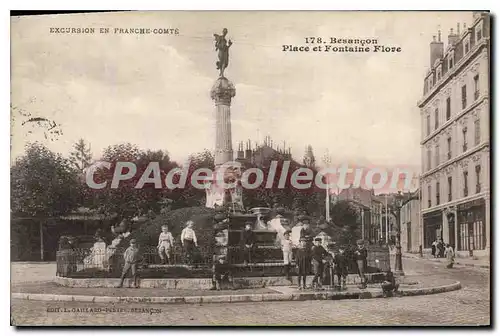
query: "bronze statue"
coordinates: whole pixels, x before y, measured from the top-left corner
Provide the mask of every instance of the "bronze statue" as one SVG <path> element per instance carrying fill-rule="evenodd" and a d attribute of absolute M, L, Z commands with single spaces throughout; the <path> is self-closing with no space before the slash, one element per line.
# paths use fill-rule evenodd
<path fill-rule="evenodd" d="M 220 77 L 224 77 L 224 71 L 227 67 L 229 63 L 229 49 L 232 44 L 231 40 L 226 41 L 226 37 L 228 30 L 224 27 L 222 35 L 214 34 L 215 40 L 215 47 L 217 52 L 218 50 L 218 55 L 219 61 L 216 62 L 216 66 L 220 73 Z"/>

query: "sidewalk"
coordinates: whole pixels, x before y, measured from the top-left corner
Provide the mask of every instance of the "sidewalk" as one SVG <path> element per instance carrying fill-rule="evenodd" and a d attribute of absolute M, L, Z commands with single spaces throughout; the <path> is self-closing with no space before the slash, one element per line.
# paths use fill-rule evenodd
<path fill-rule="evenodd" d="M 471 259 L 473 258 L 465 258 L 455 257 L 455 264 L 464 266 L 469 267 L 475 267 L 479 268 L 490 269 L 490 264 L 489 259 L 485 258 Z M 445 263 L 447 262 L 446 258 L 434 258 L 432 255 L 424 254 L 421 258 L 419 254 L 403 252 L 402 256 L 405 258 L 419 259 L 423 259 L 434 262 L 441 263 Z"/>
<path fill-rule="evenodd" d="M 87 302 L 115 303 L 124 302 L 159 303 L 165 304 L 186 303 L 200 303 L 282 301 L 325 300 L 360 299 L 381 298 L 383 294 L 379 284 L 371 284 L 365 289 L 360 289 L 353 285 L 348 286 L 345 291 L 331 290 L 300 290 L 293 286 L 279 286 L 263 288 L 215 291 L 207 290 L 184 290 L 149 288 L 84 288 L 64 287 L 48 281 L 13 284 L 11 290 L 13 299 L 72 302 L 72 301 Z M 401 278 L 399 295 L 404 296 L 425 295 L 457 290 L 461 288 L 460 283 L 448 280 L 444 280 L 437 277 L 419 275 L 421 276 L 408 276 Z"/>

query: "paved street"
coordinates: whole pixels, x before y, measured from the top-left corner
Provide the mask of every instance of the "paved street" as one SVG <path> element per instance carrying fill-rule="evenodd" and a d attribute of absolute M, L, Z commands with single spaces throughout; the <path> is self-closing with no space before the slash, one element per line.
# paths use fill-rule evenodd
<path fill-rule="evenodd" d="M 271 302 L 193 305 L 100 304 L 24 301 L 12 300 L 12 316 L 16 325 L 33 325 L 42 324 L 65 325 L 344 325 L 473 325 L 488 325 L 490 320 L 489 313 L 490 308 L 489 291 L 489 270 L 468 268 L 445 269 L 443 265 L 429 261 L 404 258 L 404 263 L 407 273 L 425 273 L 432 277 L 441 277 L 461 281 L 464 289 L 447 293 L 423 296 L 382 299 L 329 301 L 283 302 Z M 88 308 L 101 308 L 101 312 L 82 312 Z M 46 312 L 58 308 L 60 312 Z"/>

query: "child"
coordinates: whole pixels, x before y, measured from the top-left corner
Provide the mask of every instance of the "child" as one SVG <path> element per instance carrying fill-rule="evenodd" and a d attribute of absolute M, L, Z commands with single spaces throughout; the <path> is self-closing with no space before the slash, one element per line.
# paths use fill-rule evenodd
<path fill-rule="evenodd" d="M 298 270 L 298 284 L 299 290 L 306 289 L 306 281 L 310 268 L 311 261 L 310 256 L 310 251 L 306 248 L 307 244 L 307 238 L 301 238 L 299 243 L 299 247 L 296 253 L 296 259 Z"/>
<path fill-rule="evenodd" d="M 283 240 L 281 241 L 283 256 L 284 269 L 285 275 L 287 280 L 291 281 L 290 272 L 290 267 L 293 256 L 292 249 L 292 242 L 290 238 L 290 234 L 291 232 L 292 231 L 288 230 L 284 232 Z"/>
<path fill-rule="evenodd" d="M 186 222 L 186 227 L 182 230 L 181 235 L 181 243 L 182 245 L 185 250 L 185 254 L 187 263 L 189 264 L 193 263 L 194 253 L 195 247 L 198 247 L 196 235 L 194 229 L 193 230 L 194 222 L 190 220 Z"/>
<path fill-rule="evenodd" d="M 345 248 L 341 246 L 340 248 L 339 246 L 339 251 L 336 255 L 335 253 L 334 262 L 335 266 L 334 268 L 334 272 L 337 277 L 338 281 L 338 286 L 341 290 L 346 288 L 346 279 L 348 274 L 347 265 L 347 261 L 345 253 Z"/>
<path fill-rule="evenodd" d="M 393 294 L 394 293 L 396 293 L 399 287 L 399 286 L 396 282 L 395 278 L 392 272 L 390 270 L 386 273 L 385 280 L 381 285 L 383 292 L 383 296 L 386 297 Z"/>
<path fill-rule="evenodd" d="M 256 237 L 255 239 L 255 234 L 252 229 L 252 222 L 247 222 L 246 221 L 244 230 L 241 233 L 240 241 L 242 245 L 242 249 L 244 262 L 245 266 L 250 262 L 252 262 L 252 256 L 254 248 Z"/>
<path fill-rule="evenodd" d="M 221 290 L 222 283 L 229 283 L 231 288 L 234 289 L 233 278 L 229 266 L 226 262 L 224 257 L 221 256 L 213 266 L 212 290 Z"/>
<path fill-rule="evenodd" d="M 139 289 L 138 279 L 139 277 L 137 273 L 137 265 L 139 261 L 139 250 L 136 244 L 136 240 L 131 238 L 130 242 L 130 246 L 126 250 L 124 254 L 124 258 L 125 262 L 123 269 L 122 274 L 118 288 L 121 288 L 123 285 L 124 279 L 129 271 L 130 269 L 133 279 L 134 277 L 134 287 Z"/>
<path fill-rule="evenodd" d="M 322 285 L 323 263 L 323 258 L 327 257 L 327 253 L 321 244 L 322 240 L 321 238 L 315 238 L 314 241 L 314 245 L 311 250 L 312 259 L 312 263 L 314 276 L 312 282 L 312 286 L 316 288 L 320 289 Z"/>
<path fill-rule="evenodd" d="M 159 255 L 161 259 L 161 263 L 164 264 L 168 263 L 171 264 L 172 262 L 171 254 L 173 245 L 173 237 L 167 225 L 164 225 L 161 227 L 162 231 L 159 236 L 158 244 L 157 248 L 158 248 Z"/>

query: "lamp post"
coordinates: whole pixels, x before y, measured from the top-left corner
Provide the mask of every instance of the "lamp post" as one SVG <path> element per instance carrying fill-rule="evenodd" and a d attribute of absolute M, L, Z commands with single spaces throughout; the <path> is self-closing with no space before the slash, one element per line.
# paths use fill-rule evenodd
<path fill-rule="evenodd" d="M 325 200 L 325 218 L 327 222 L 330 222 L 330 200 L 329 183 L 329 179 L 327 175 L 326 177 L 327 181 Z M 327 169 L 331 163 L 331 157 L 329 153 L 328 148 L 323 158 L 323 161 L 326 167 Z"/>
<path fill-rule="evenodd" d="M 395 263 L 395 267 L 394 274 L 398 276 L 404 276 L 402 261 L 401 240 L 401 220 L 400 211 L 403 204 L 402 199 L 396 197 L 394 204 L 395 209 L 394 213 L 396 220 L 397 229 L 396 236 L 396 246 Z"/>

